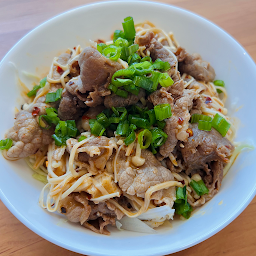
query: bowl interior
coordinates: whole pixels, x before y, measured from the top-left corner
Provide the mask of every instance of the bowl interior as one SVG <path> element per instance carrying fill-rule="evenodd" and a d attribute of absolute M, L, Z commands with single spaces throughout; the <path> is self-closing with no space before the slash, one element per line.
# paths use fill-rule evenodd
<path fill-rule="evenodd" d="M 255 140 L 255 133 L 254 129 L 256 122 L 254 118 L 256 87 L 256 69 L 254 63 L 242 47 L 226 33 L 210 22 L 194 14 L 175 7 L 149 2 L 108 2 L 86 6 L 65 13 L 54 18 L 35 29 L 19 42 L 13 48 L 2 61 L 0 67 L 0 76 L 1 84 L 0 105 L 1 121 L 0 134 L 2 138 L 8 128 L 13 126 L 14 106 L 19 108 L 22 101 L 17 83 L 16 68 L 22 81 L 32 88 L 32 80 L 23 75 L 22 70 L 41 76 L 46 73 L 54 57 L 66 50 L 79 44 L 83 47 L 87 45 L 90 39 L 95 40 L 100 38 L 108 39 L 115 29 L 121 29 L 121 23 L 126 16 L 133 16 L 136 23 L 148 20 L 168 32 L 172 31 L 179 43 L 191 53 L 197 52 L 215 68 L 217 78 L 225 81 L 229 96 L 228 105 L 232 114 L 240 119 L 240 127 L 237 133 L 236 141 L 248 141 L 253 144 Z M 47 212 L 38 206 L 38 198 L 43 185 L 31 177 L 32 172 L 23 161 L 9 162 L 0 157 L 0 191 L 1 199 L 17 218 L 35 232 L 50 241 L 70 250 L 86 254 L 95 255 L 157 255 L 175 252 L 189 247 L 206 239 L 217 232 L 231 222 L 248 204 L 255 194 L 256 186 L 256 172 L 254 171 L 256 158 L 255 150 L 240 155 L 223 181 L 221 190 L 212 200 L 203 207 L 197 210 L 188 221 L 172 221 L 172 228 L 165 227 L 158 230 L 156 234 L 150 235 L 112 229 L 111 236 L 98 235 L 79 226 L 64 222 L 62 217 Z M 234 111 L 238 106 L 243 106 L 239 111 Z"/>

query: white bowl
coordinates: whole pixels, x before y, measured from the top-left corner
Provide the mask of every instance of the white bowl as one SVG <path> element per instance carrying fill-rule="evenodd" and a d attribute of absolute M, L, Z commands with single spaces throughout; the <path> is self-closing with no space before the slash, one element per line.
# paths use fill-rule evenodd
<path fill-rule="evenodd" d="M 212 23 L 190 12 L 172 6 L 148 2 L 140 2 L 128 1 L 126 2 L 104 2 L 81 7 L 62 14 L 44 23 L 32 31 L 16 44 L 5 57 L 2 61 L 0 67 L 0 77 L 2 92 L 0 96 L 0 103 L 1 121 L 0 134 L 3 139 L 5 131 L 13 125 L 14 107 L 20 107 L 20 94 L 15 77 L 15 69 L 8 62 L 13 62 L 17 66 L 22 80 L 32 86 L 30 81 L 21 74 L 22 70 L 40 75 L 48 69 L 53 57 L 70 47 L 80 44 L 84 47 L 89 39 L 108 38 L 115 29 L 121 28 L 121 23 L 126 16 L 133 16 L 136 23 L 141 21 L 148 20 L 167 31 L 173 31 L 179 43 L 191 53 L 196 52 L 200 53 L 205 60 L 209 61 L 216 70 L 217 78 L 226 82 L 230 102 L 243 107 L 233 114 L 241 120 L 241 126 L 237 134 L 237 141 L 255 141 L 255 122 L 256 68 L 254 62 L 242 47 L 229 35 Z M 192 246 L 210 237 L 226 226 L 240 214 L 254 197 L 256 189 L 255 150 L 240 155 L 224 180 L 220 191 L 210 202 L 195 212 L 188 221 L 173 221 L 173 228 L 163 228 L 154 235 L 150 235 L 112 229 L 111 236 L 98 235 L 80 226 L 60 221 L 60 215 L 51 214 L 40 208 L 38 204 L 38 199 L 42 184 L 31 177 L 32 173 L 23 161 L 13 162 L 8 162 L 0 156 L 0 191 L 1 199 L 8 208 L 19 220 L 36 233 L 46 239 L 60 246 L 76 252 L 93 255 L 160 255 L 176 252 Z"/>

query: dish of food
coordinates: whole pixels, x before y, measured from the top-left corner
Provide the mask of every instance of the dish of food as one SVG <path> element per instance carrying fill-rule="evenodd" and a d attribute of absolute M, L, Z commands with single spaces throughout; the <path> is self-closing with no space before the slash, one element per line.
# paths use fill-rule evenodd
<path fill-rule="evenodd" d="M 174 213 L 188 219 L 194 207 L 200 207 L 212 198 L 220 189 L 222 180 L 243 146 L 232 155 L 235 148 L 232 141 L 235 136 L 235 127 L 228 116 L 224 103 L 227 98 L 224 81 L 215 79 L 215 72 L 209 63 L 203 60 L 199 54 L 189 54 L 179 44 L 172 33 L 167 33 L 148 21 L 135 25 L 132 17 L 125 17 L 122 30 L 115 30 L 112 41 L 105 42 L 101 39 L 82 50 L 79 45 L 54 58 L 48 75 L 30 90 L 24 86 L 23 94 L 27 101 L 16 114 L 14 126 L 6 134 L 6 139 L 0 141 L 3 156 L 8 160 L 12 161 L 24 158 L 35 173 L 32 175 L 37 179 L 46 183 L 41 193 L 39 201 L 41 206 L 51 212 L 59 212 L 65 215 L 70 222 L 77 222 L 95 232 L 102 234 L 109 234 L 107 224 L 133 231 L 138 231 L 141 224 L 141 232 L 152 231 L 174 217 Z"/>
<path fill-rule="evenodd" d="M 99 35 L 87 47 L 73 46 L 53 59 L 47 76 L 29 90 L 22 82 L 23 89 L 22 94 L 27 100 L 17 111 L 14 126 L 6 134 L 5 139 L 1 141 L 1 148 L 6 159 L 11 161 L 23 158 L 34 172 L 33 177 L 45 183 L 39 198 L 39 205 L 46 210 L 42 212 L 58 212 L 71 222 L 76 223 L 75 231 L 80 225 L 97 233 L 114 236 L 124 230 L 148 233 L 159 232 L 175 217 L 171 223 L 181 225 L 179 218 L 185 223 L 193 223 L 196 214 L 205 203 L 216 198 L 221 188 L 222 180 L 241 151 L 247 143 L 234 144 L 237 123 L 228 114 L 224 101 L 231 96 L 226 90 L 223 80 L 216 80 L 213 66 L 198 54 L 193 53 L 179 45 L 176 35 L 159 27 L 148 21 L 134 25 L 132 17 L 126 17 L 123 23 L 123 30 L 113 30 L 110 42 Z M 90 231 L 78 229 L 88 235 L 94 234 Z M 73 225 L 67 224 L 67 229 L 73 229 Z M 112 229 L 108 227 L 116 225 L 117 229 Z"/>

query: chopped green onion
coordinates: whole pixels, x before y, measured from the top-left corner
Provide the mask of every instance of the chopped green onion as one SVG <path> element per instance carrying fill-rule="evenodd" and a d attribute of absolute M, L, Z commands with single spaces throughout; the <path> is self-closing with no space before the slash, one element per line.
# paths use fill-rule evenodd
<path fill-rule="evenodd" d="M 109 126 L 110 124 L 110 123 L 106 115 L 102 112 L 99 114 L 98 114 L 96 118 L 98 122 L 104 126 L 105 128 Z"/>
<path fill-rule="evenodd" d="M 117 71 L 113 74 L 111 81 L 113 85 L 117 86 L 121 86 L 124 84 L 120 84 L 120 79 L 119 81 L 115 79 L 118 77 L 121 77 L 132 78 L 135 72 L 135 70 L 127 69 L 121 69 Z"/>
<path fill-rule="evenodd" d="M 150 127 L 150 124 L 148 120 L 143 118 L 138 117 L 130 115 L 129 116 L 129 122 L 132 124 L 136 125 L 137 127 L 146 129 Z"/>
<path fill-rule="evenodd" d="M 120 89 L 116 89 L 118 90 L 114 93 L 117 95 L 121 97 L 126 98 L 128 97 L 128 92 L 125 91 Z"/>
<path fill-rule="evenodd" d="M 166 73 L 161 73 L 161 75 L 159 81 L 160 85 L 163 87 L 167 87 L 171 86 L 174 82 L 170 76 Z"/>
<path fill-rule="evenodd" d="M 210 116 L 199 114 L 193 114 L 191 117 L 191 123 L 197 123 L 201 120 L 204 121 L 208 121 L 208 122 L 212 121 L 212 118 Z"/>
<path fill-rule="evenodd" d="M 90 119 L 89 122 L 91 133 L 96 136 L 100 136 L 104 133 L 105 129 L 103 125 L 99 123 L 96 119 Z"/>
<path fill-rule="evenodd" d="M 177 187 L 176 192 L 176 201 L 174 202 L 178 203 L 182 203 L 182 201 L 188 202 L 187 201 L 186 186 L 182 187 Z"/>
<path fill-rule="evenodd" d="M 7 149 L 11 148 L 13 141 L 11 139 L 7 138 L 8 139 L 2 140 L 0 142 L 0 150 L 9 150 Z"/>
<path fill-rule="evenodd" d="M 136 135 L 134 131 L 132 131 L 129 135 L 124 141 L 125 145 L 128 146 L 130 144 L 134 141 L 135 141 L 136 137 Z"/>
<path fill-rule="evenodd" d="M 163 121 L 158 121 L 157 119 L 156 124 L 158 127 L 159 128 L 163 130 L 166 125 L 166 123 L 163 119 Z"/>
<path fill-rule="evenodd" d="M 128 69 L 130 70 L 134 70 L 135 72 L 134 74 L 139 76 L 148 74 L 152 73 L 153 69 L 153 67 L 151 63 L 147 61 L 144 61 L 144 62 L 132 64 Z"/>
<path fill-rule="evenodd" d="M 115 83 L 116 86 L 118 87 L 132 84 L 134 82 L 130 79 L 124 79 L 116 78 Z"/>
<path fill-rule="evenodd" d="M 153 64 L 154 69 L 167 71 L 168 70 L 171 68 L 169 63 L 167 62 L 165 62 L 159 59 L 157 59 Z"/>
<path fill-rule="evenodd" d="M 120 47 L 128 47 L 129 46 L 129 42 L 125 39 L 120 37 L 114 41 L 115 46 Z"/>
<path fill-rule="evenodd" d="M 145 115 L 147 115 L 149 120 L 150 126 L 156 123 L 156 119 L 154 109 L 150 109 L 152 110 L 145 111 Z"/>
<path fill-rule="evenodd" d="M 30 97 L 35 96 L 37 92 L 41 87 L 40 85 L 35 85 L 32 90 L 27 93 L 27 96 Z"/>
<path fill-rule="evenodd" d="M 117 89 L 118 89 L 115 85 L 111 84 L 109 84 L 108 89 L 115 93 L 116 93 Z"/>
<path fill-rule="evenodd" d="M 118 117 L 111 117 L 110 116 L 109 121 L 111 124 L 115 123 L 113 124 L 118 124 L 120 122 L 120 118 Z"/>
<path fill-rule="evenodd" d="M 231 125 L 227 120 L 217 113 L 214 117 L 212 121 L 212 127 L 216 129 L 224 138 L 227 133 Z"/>
<path fill-rule="evenodd" d="M 63 89 L 61 88 L 59 89 L 55 92 L 51 93 L 47 93 L 46 95 L 46 99 L 45 101 L 46 103 L 55 102 L 61 99 L 61 97 Z"/>
<path fill-rule="evenodd" d="M 46 77 L 41 80 L 39 85 L 35 85 L 31 91 L 27 93 L 27 96 L 30 97 L 35 96 L 37 92 L 39 89 L 44 87 L 46 83 L 47 79 L 47 77 Z"/>
<path fill-rule="evenodd" d="M 119 116 L 119 112 L 115 107 L 111 107 L 112 110 L 116 117 L 117 116 L 118 117 Z"/>
<path fill-rule="evenodd" d="M 157 120 L 161 121 L 168 118 L 172 116 L 171 108 L 170 104 L 166 103 L 168 104 L 161 104 L 154 106 L 154 109 L 156 117 Z"/>
<path fill-rule="evenodd" d="M 55 129 L 55 134 L 58 136 L 63 136 L 63 137 L 67 135 L 68 135 L 67 122 L 65 121 L 59 121 L 59 122 Z"/>
<path fill-rule="evenodd" d="M 134 84 L 130 84 L 132 85 L 124 85 L 123 88 L 127 91 L 135 95 L 138 95 L 140 90 L 141 89 Z"/>
<path fill-rule="evenodd" d="M 118 124 L 116 131 L 116 134 L 122 136 L 126 136 L 128 134 L 129 126 L 129 122 L 126 120 L 122 121 Z"/>
<path fill-rule="evenodd" d="M 86 139 L 87 137 L 82 135 L 82 136 L 79 137 L 78 142 L 80 142 Z"/>
<path fill-rule="evenodd" d="M 209 189 L 208 189 L 203 181 L 204 180 L 194 181 L 196 180 L 191 180 L 190 185 L 195 191 L 199 196 L 201 196 L 205 194 L 208 194 L 209 193 Z"/>
<path fill-rule="evenodd" d="M 142 58 L 141 61 L 141 62 L 148 61 L 152 64 L 152 60 L 150 56 L 146 56 Z"/>
<path fill-rule="evenodd" d="M 152 136 L 152 142 L 151 142 L 154 148 L 162 146 L 166 141 L 168 136 L 167 134 L 160 129 L 156 127 L 151 130 Z"/>
<path fill-rule="evenodd" d="M 191 213 L 193 209 L 189 203 L 187 201 L 186 186 L 185 186 L 182 188 L 178 187 L 176 191 L 176 200 L 174 204 L 174 207 L 176 211 L 176 214 L 181 215 L 187 219 L 189 218 Z"/>
<path fill-rule="evenodd" d="M 145 149 L 149 147 L 151 143 L 152 139 L 152 135 L 150 131 L 147 129 L 145 129 L 139 133 L 138 137 L 138 141 L 141 149 Z"/>
<path fill-rule="evenodd" d="M 99 43 L 98 45 L 97 43 L 97 49 L 101 54 L 103 51 L 107 46 L 107 45 L 103 43 Z"/>
<path fill-rule="evenodd" d="M 39 116 L 39 118 L 38 123 L 41 128 L 46 129 L 50 129 L 51 125 L 51 123 L 52 123 L 50 118 L 46 115 L 43 115 Z"/>
<path fill-rule="evenodd" d="M 154 148 L 152 144 L 151 145 L 151 150 L 153 154 L 156 154 L 157 152 L 155 148 Z"/>
<path fill-rule="evenodd" d="M 225 82 L 222 80 L 216 80 L 213 82 L 215 86 L 225 87 Z M 223 92 L 219 89 L 217 89 L 217 92 L 219 93 Z"/>
<path fill-rule="evenodd" d="M 150 92 L 154 91 L 153 90 L 153 81 L 150 79 L 146 77 L 142 76 L 135 76 L 134 80 L 134 84 L 138 87 L 142 88 Z"/>
<path fill-rule="evenodd" d="M 134 39 L 134 38 L 136 34 L 133 18 L 129 16 L 125 18 L 123 23 L 122 24 L 124 32 L 125 38 L 130 39 Z"/>
<path fill-rule="evenodd" d="M 62 137 L 60 137 L 55 134 L 53 134 L 52 137 L 54 140 L 56 145 L 59 146 L 65 145 L 65 142 Z"/>
<path fill-rule="evenodd" d="M 193 210 L 193 209 L 189 203 L 184 201 L 181 203 L 175 203 L 174 206 L 176 214 L 181 215 L 185 218 L 188 219 L 190 217 L 191 213 Z"/>
<path fill-rule="evenodd" d="M 115 30 L 114 33 L 113 38 L 113 42 L 114 42 L 119 38 L 125 38 L 125 35 L 123 31 L 121 30 Z"/>
<path fill-rule="evenodd" d="M 136 53 L 133 54 L 128 57 L 128 64 L 130 65 L 135 63 L 139 63 L 141 61 L 141 57 Z"/>
<path fill-rule="evenodd" d="M 70 137 L 76 137 L 78 132 L 78 130 L 76 126 L 75 120 L 68 120 L 66 121 L 67 125 L 67 135 Z"/>
<path fill-rule="evenodd" d="M 127 50 L 128 50 L 127 55 L 128 56 L 135 54 L 139 48 L 139 45 L 138 44 L 134 44 L 130 46 L 129 46 Z"/>
<path fill-rule="evenodd" d="M 162 74 L 162 73 L 154 71 L 153 70 L 152 75 L 150 78 L 152 80 L 153 84 L 151 89 L 151 93 L 152 92 L 156 91 L 159 83 L 159 79 L 161 78 Z"/>
<path fill-rule="evenodd" d="M 199 120 L 198 127 L 199 130 L 210 131 L 211 131 L 212 124 L 211 121 L 209 121 Z"/>
<path fill-rule="evenodd" d="M 104 50 L 103 48 L 103 55 L 110 59 L 110 60 L 117 61 L 121 54 L 121 48 L 119 47 L 117 47 L 113 45 L 111 45 L 107 46 Z"/>
<path fill-rule="evenodd" d="M 44 78 L 40 80 L 40 86 L 42 89 L 45 85 L 47 81 L 47 77 L 44 77 Z"/>

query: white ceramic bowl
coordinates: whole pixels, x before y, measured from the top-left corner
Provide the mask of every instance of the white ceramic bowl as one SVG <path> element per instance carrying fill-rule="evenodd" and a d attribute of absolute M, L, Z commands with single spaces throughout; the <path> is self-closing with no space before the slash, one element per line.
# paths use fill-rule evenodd
<path fill-rule="evenodd" d="M 173 31 L 179 43 L 191 53 L 197 52 L 215 68 L 218 79 L 222 79 L 226 82 L 229 98 L 229 102 L 244 106 L 235 114 L 241 121 L 241 126 L 237 134 L 237 141 L 254 141 L 256 120 L 255 118 L 256 72 L 255 64 L 243 48 L 225 32 L 210 22 L 190 12 L 171 6 L 149 2 L 107 2 L 89 5 L 62 14 L 44 23 L 32 31 L 15 45 L 0 63 L 0 78 L 1 84 L 0 105 L 1 121 L 0 134 L 3 139 L 5 131 L 13 125 L 14 107 L 19 107 L 21 102 L 18 88 L 15 77 L 15 70 L 9 62 L 15 63 L 21 73 L 22 70 L 41 75 L 49 67 L 53 57 L 70 47 L 80 44 L 84 47 L 89 39 L 108 38 L 115 29 L 121 28 L 121 23 L 126 16 L 133 16 L 136 23 L 141 21 L 148 20 L 167 31 Z M 111 236 L 99 235 L 77 225 L 69 223 L 60 222 L 60 216 L 46 212 L 38 204 L 38 199 L 42 184 L 31 177 L 32 173 L 23 161 L 8 162 L 0 156 L 0 191 L 1 199 L 12 213 L 29 228 L 42 237 L 60 246 L 76 252 L 92 255 L 135 255 L 160 255 L 176 252 L 194 245 L 210 237 L 226 226 L 240 214 L 254 197 L 256 189 L 255 150 L 240 155 L 224 180 L 220 191 L 212 200 L 203 207 L 195 212 L 188 221 L 173 221 L 173 228 L 160 230 L 156 235 L 150 235 L 112 229 Z M 21 74 L 21 79 L 27 83 L 31 83 Z"/>

